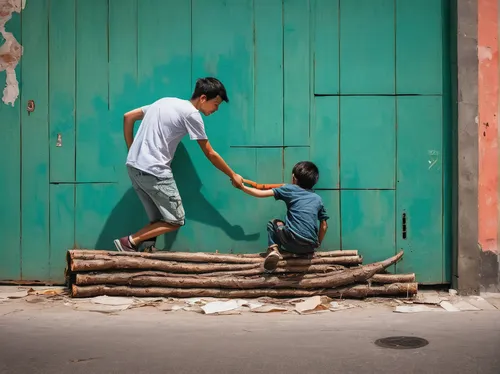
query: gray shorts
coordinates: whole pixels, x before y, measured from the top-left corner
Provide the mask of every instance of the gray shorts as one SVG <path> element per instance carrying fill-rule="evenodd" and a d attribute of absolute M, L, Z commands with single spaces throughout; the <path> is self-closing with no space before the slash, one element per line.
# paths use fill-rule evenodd
<path fill-rule="evenodd" d="M 185 213 L 181 198 L 175 181 L 173 177 L 162 179 L 127 165 L 129 175 L 134 189 L 138 195 L 145 209 L 150 222 L 162 221 L 177 225 L 184 225 L 185 221 Z"/>

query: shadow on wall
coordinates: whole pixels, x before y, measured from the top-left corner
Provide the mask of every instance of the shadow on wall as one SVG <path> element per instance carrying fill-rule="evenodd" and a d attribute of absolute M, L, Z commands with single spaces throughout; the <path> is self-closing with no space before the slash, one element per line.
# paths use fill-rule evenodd
<path fill-rule="evenodd" d="M 184 145 L 180 143 L 176 151 L 172 164 L 172 168 L 178 188 L 180 192 L 186 213 L 186 226 L 193 220 L 210 226 L 219 227 L 230 239 L 238 241 L 256 241 L 261 237 L 259 233 L 246 235 L 241 226 L 230 224 L 204 196 L 201 192 L 202 182 L 197 174 L 188 152 Z M 114 248 L 113 240 L 118 237 L 135 232 L 147 223 L 147 217 L 143 207 L 134 190 L 130 187 L 109 216 L 96 244 L 96 249 L 107 249 Z M 181 230 L 165 235 L 165 249 L 170 251 Z"/>

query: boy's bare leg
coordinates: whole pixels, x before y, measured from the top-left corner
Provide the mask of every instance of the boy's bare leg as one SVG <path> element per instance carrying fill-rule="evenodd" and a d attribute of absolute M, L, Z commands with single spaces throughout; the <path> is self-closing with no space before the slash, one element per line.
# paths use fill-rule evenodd
<path fill-rule="evenodd" d="M 162 235 L 166 233 L 171 232 L 178 230 L 182 226 L 168 223 L 162 221 L 158 221 L 153 223 L 149 224 L 135 234 L 118 239 L 114 241 L 116 246 L 119 251 L 132 252 L 136 252 L 138 248 L 139 244 L 146 240 Z"/>

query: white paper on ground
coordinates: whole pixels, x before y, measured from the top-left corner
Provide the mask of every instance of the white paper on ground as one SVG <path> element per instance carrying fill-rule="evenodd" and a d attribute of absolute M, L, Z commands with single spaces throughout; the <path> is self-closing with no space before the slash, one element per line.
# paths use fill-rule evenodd
<path fill-rule="evenodd" d="M 103 296 L 99 296 L 91 299 L 91 303 L 96 304 L 108 305 L 113 306 L 123 306 L 128 307 L 134 303 L 134 299 L 125 297 L 115 297 Z"/>
<path fill-rule="evenodd" d="M 238 309 L 239 307 L 238 303 L 234 300 L 230 300 L 230 301 L 223 302 L 219 302 L 219 301 L 209 303 L 201 307 L 201 308 L 205 313 L 206 314 L 212 314 L 217 313 L 226 312 L 230 310 Z"/>
<path fill-rule="evenodd" d="M 289 310 L 286 308 L 287 307 L 269 304 L 265 304 L 265 305 L 251 309 L 252 312 L 259 313 L 264 313 L 281 312 L 285 312 Z"/>
<path fill-rule="evenodd" d="M 458 312 L 461 311 L 450 303 L 451 302 L 446 301 L 442 301 L 439 305 L 444 309 L 449 312 Z"/>
<path fill-rule="evenodd" d="M 442 311 L 442 310 L 434 308 L 424 305 L 400 305 L 395 308 L 394 312 L 397 313 L 412 313 L 427 312 L 431 312 Z"/>

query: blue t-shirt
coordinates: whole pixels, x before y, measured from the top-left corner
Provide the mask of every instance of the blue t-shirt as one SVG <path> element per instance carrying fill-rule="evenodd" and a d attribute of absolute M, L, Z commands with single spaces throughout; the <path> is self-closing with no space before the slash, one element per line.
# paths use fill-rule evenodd
<path fill-rule="evenodd" d="M 279 188 L 273 189 L 274 196 L 276 200 L 281 200 L 285 202 L 287 207 L 287 213 L 285 222 L 285 226 L 294 234 L 301 238 L 314 243 L 318 243 L 318 221 L 325 221 L 329 219 L 321 198 L 321 197 L 312 191 L 304 189 L 297 185 L 291 184 L 287 184 Z"/>

